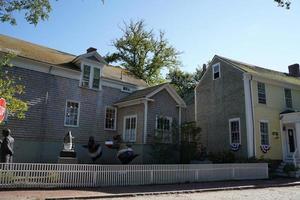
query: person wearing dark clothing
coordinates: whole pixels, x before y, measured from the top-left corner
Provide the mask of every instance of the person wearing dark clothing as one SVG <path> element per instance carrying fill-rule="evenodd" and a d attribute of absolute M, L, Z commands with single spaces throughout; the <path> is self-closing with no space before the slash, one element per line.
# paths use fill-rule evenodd
<path fill-rule="evenodd" d="M 12 136 L 11 138 L 11 133 L 10 129 L 4 129 L 2 132 L 2 134 L 4 138 L 2 141 L 0 140 L 1 145 L 0 150 L 0 162 L 5 163 L 12 163 L 13 155 L 14 151 L 13 153 L 14 140 Z"/>

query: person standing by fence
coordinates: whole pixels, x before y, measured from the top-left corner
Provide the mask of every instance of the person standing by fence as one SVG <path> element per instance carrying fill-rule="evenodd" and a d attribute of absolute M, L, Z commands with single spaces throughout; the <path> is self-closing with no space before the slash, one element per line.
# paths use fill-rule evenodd
<path fill-rule="evenodd" d="M 0 140 L 1 144 L 0 151 L 0 159 L 1 163 L 12 163 L 13 159 L 13 153 L 14 140 L 12 136 L 11 135 L 11 130 L 6 128 L 2 132 L 2 134 L 4 137 L 3 141 Z"/>

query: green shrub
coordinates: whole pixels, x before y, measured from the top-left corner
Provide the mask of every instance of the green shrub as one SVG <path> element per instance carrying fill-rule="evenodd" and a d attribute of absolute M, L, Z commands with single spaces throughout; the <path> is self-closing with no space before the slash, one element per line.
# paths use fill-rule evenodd
<path fill-rule="evenodd" d="M 224 152 L 213 153 L 209 153 L 208 155 L 208 159 L 214 163 L 234 163 L 236 162 L 236 158 L 233 152 L 229 151 L 222 151 Z"/>
<path fill-rule="evenodd" d="M 298 171 L 300 169 L 293 164 L 289 163 L 285 165 L 283 169 L 283 171 L 287 174 L 290 172 Z"/>

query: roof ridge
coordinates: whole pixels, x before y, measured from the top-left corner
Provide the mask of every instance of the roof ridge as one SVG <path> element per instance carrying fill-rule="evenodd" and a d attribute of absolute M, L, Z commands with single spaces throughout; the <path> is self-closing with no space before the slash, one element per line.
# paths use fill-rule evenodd
<path fill-rule="evenodd" d="M 217 55 L 215 55 L 222 59 L 224 59 L 230 62 L 233 62 L 234 65 L 234 61 L 235 62 L 239 64 L 245 65 L 252 68 L 259 68 L 265 70 L 274 72 L 279 73 L 284 75 L 288 74 L 285 72 L 279 71 L 263 67 L 257 65 L 251 64 L 237 60 L 221 56 Z"/>

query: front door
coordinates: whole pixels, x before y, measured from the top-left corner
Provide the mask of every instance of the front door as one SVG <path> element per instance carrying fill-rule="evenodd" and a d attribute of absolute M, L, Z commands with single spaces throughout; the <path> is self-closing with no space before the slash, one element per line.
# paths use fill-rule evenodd
<path fill-rule="evenodd" d="M 296 150 L 295 137 L 294 129 L 288 129 L 287 134 L 287 139 L 288 145 L 287 143 L 288 148 L 288 152 L 290 158 L 291 157 L 295 151 Z"/>

